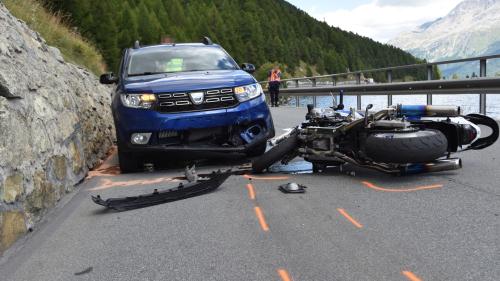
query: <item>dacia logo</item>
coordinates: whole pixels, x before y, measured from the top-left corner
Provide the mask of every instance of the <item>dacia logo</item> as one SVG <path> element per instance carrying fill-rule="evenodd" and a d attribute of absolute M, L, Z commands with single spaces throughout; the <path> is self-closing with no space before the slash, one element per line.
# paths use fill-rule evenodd
<path fill-rule="evenodd" d="M 189 94 L 191 99 L 193 103 L 193 104 L 198 105 L 203 103 L 204 99 L 204 92 L 193 92 Z"/>

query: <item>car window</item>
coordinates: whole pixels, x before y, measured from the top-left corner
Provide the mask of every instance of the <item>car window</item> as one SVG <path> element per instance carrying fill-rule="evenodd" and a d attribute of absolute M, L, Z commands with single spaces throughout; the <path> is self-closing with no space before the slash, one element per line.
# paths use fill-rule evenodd
<path fill-rule="evenodd" d="M 145 50 L 138 51 L 132 54 L 128 67 L 127 75 L 138 75 L 150 73 L 173 72 L 200 71 L 217 70 L 223 70 L 238 69 L 237 65 L 231 57 L 224 51 L 217 47 L 183 46 L 168 46 L 168 47 Z"/>

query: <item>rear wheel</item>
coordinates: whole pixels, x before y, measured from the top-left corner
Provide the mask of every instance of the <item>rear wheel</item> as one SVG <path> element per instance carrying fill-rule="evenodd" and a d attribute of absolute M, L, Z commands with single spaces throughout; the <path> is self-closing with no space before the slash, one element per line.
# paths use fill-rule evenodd
<path fill-rule="evenodd" d="M 443 133 L 437 130 L 430 129 L 421 131 L 407 132 L 387 132 L 375 133 L 369 136 L 366 141 L 365 147 L 366 155 L 376 162 L 404 164 L 407 163 L 424 163 L 433 161 L 441 157 L 446 154 L 448 145 L 447 139 Z"/>

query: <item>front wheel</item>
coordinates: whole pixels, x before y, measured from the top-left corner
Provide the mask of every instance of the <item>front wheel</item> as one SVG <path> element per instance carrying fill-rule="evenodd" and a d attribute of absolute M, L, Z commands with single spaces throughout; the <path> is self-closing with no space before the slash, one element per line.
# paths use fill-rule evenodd
<path fill-rule="evenodd" d="M 374 133 L 367 138 L 365 146 L 366 155 L 375 162 L 403 164 L 410 163 L 424 163 L 431 162 L 445 155 L 447 151 L 448 145 L 447 138 L 441 131 L 430 129 L 411 132 L 386 132 Z"/>
<path fill-rule="evenodd" d="M 267 141 L 260 144 L 258 145 L 246 153 L 247 156 L 250 157 L 254 157 L 259 156 L 265 153 L 267 146 Z"/>
<path fill-rule="evenodd" d="M 273 147 L 268 151 L 264 154 L 256 159 L 252 163 L 252 171 L 255 173 L 260 173 L 276 162 L 282 159 L 288 154 L 292 153 L 297 148 L 298 142 L 298 137 L 297 133 L 293 133 L 284 140 Z"/>
<path fill-rule="evenodd" d="M 124 151 L 118 147 L 118 153 L 119 163 L 120 169 L 122 174 L 131 173 L 142 171 L 143 167 L 143 161 L 133 154 L 129 152 Z"/>

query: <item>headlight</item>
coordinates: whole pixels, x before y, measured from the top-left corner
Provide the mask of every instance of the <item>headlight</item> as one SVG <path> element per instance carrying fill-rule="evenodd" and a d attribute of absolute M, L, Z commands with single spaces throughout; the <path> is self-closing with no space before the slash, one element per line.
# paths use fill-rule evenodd
<path fill-rule="evenodd" d="M 260 84 L 256 83 L 256 84 L 247 85 L 247 86 L 236 87 L 234 90 L 236 96 L 240 102 L 241 102 L 260 96 L 263 92 L 262 88 Z"/>
<path fill-rule="evenodd" d="M 127 107 L 134 108 L 140 108 L 149 109 L 156 100 L 156 98 L 154 94 L 121 94 L 121 100 L 123 105 Z"/>

